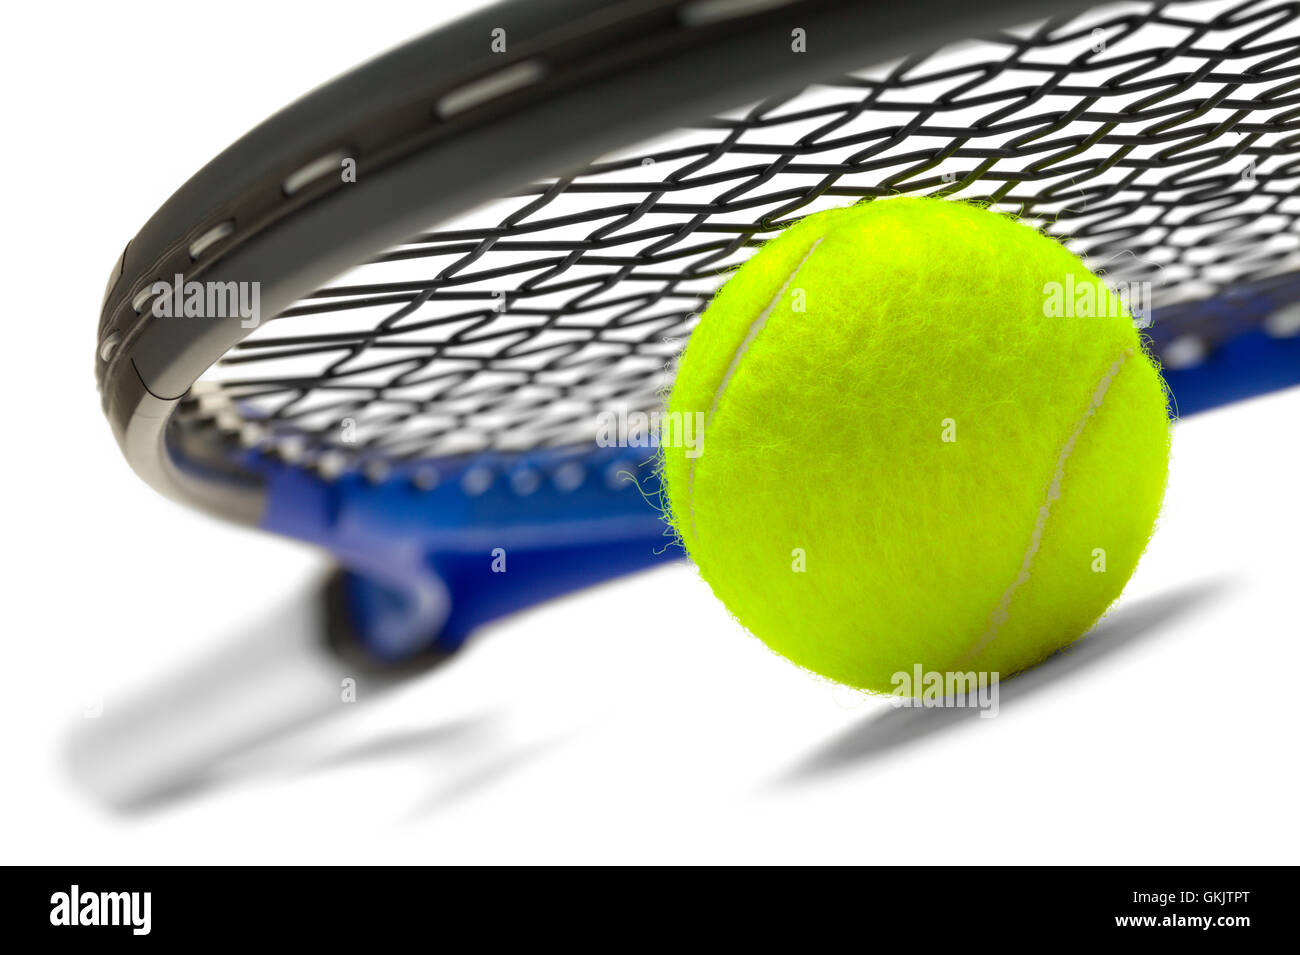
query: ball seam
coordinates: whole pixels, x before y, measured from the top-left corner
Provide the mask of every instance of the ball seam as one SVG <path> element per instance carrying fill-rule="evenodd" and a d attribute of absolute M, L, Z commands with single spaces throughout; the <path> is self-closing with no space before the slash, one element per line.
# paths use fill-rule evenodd
<path fill-rule="evenodd" d="M 989 627 L 981 637 L 958 661 L 955 666 L 960 667 L 971 661 L 991 645 L 1010 616 L 1010 606 L 1017 590 L 1029 581 L 1033 563 L 1040 547 L 1047 523 L 1051 516 L 1051 504 L 1059 498 L 1067 462 L 1086 426 L 1099 410 L 1112 383 L 1125 363 L 1136 351 L 1130 346 L 1122 352 L 1095 386 L 1087 407 L 1058 453 L 1056 466 L 1039 509 L 1034 528 L 1022 558 L 1021 567 L 1016 577 L 1003 593 L 998 605 L 991 615 Z"/>
<path fill-rule="evenodd" d="M 751 324 L 733 355 L 728 367 L 714 393 L 710 408 L 706 415 L 702 431 L 706 434 L 718 408 L 719 403 L 738 367 L 741 360 L 754 340 L 764 327 L 776 306 L 807 261 L 823 240 L 822 236 L 816 239 L 768 303 Z M 696 469 L 704 454 L 702 449 L 700 455 L 690 461 L 687 479 L 686 503 L 690 516 L 692 537 L 698 539 L 693 498 Z"/>

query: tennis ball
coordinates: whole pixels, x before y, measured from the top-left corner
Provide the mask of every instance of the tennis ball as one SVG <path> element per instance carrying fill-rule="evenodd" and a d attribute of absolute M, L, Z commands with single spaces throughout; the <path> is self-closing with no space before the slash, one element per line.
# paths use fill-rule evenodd
<path fill-rule="evenodd" d="M 705 311 L 680 360 L 666 421 L 703 424 L 696 442 L 663 441 L 662 475 L 670 519 L 700 574 L 738 621 L 776 651 L 817 674 L 870 691 L 910 695 L 897 674 L 995 673 L 1005 677 L 1034 664 L 1086 632 L 1120 593 L 1151 536 L 1166 484 L 1170 431 L 1166 389 L 1122 302 L 1065 247 L 1022 223 L 979 206 L 951 200 L 898 198 L 809 215 L 766 244 L 732 276 Z"/>

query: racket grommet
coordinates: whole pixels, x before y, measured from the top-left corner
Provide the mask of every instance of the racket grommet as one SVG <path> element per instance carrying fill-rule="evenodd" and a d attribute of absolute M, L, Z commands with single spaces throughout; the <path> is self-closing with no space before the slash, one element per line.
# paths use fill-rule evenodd
<path fill-rule="evenodd" d="M 298 435 L 289 435 L 280 438 L 277 443 L 276 448 L 279 457 L 287 463 L 294 464 L 303 460 L 306 452 L 306 446 L 304 440 Z"/>
<path fill-rule="evenodd" d="M 189 245 L 188 250 L 191 260 L 196 260 L 210 247 L 233 234 L 235 230 L 234 220 L 227 220 L 209 229 L 192 241 Z"/>
<path fill-rule="evenodd" d="M 605 484 L 612 490 L 622 490 L 635 485 L 635 465 L 628 462 L 616 462 L 607 468 L 604 475 Z"/>
<path fill-rule="evenodd" d="M 556 471 L 553 478 L 555 485 L 563 492 L 575 491 L 584 482 L 586 475 L 582 466 L 574 462 L 568 462 L 559 467 Z"/>
<path fill-rule="evenodd" d="M 258 422 L 245 422 L 239 430 L 239 438 L 244 447 L 252 448 L 261 444 L 267 438 L 267 429 Z"/>
<path fill-rule="evenodd" d="M 1263 325 L 1265 333 L 1273 338 L 1293 338 L 1300 334 L 1300 303 L 1293 303 L 1271 312 L 1264 320 Z"/>
<path fill-rule="evenodd" d="M 494 480 L 494 475 L 490 468 L 483 466 L 475 466 L 466 471 L 461 480 L 461 486 L 465 493 L 471 496 L 480 496 L 490 489 Z"/>
<path fill-rule="evenodd" d="M 106 362 L 110 360 L 121 340 L 121 334 L 119 330 L 114 329 L 102 339 L 100 345 L 98 353 L 101 360 Z"/>
<path fill-rule="evenodd" d="M 1204 341 L 1198 336 L 1187 334 L 1173 339 L 1160 351 L 1159 358 L 1164 366 L 1171 369 L 1181 369 L 1190 368 L 1200 364 L 1206 357 L 1208 349 Z"/>
<path fill-rule="evenodd" d="M 517 62 L 465 84 L 440 96 L 434 106 L 434 114 L 440 121 L 448 119 L 538 83 L 548 75 L 547 67 L 540 60 L 532 59 Z"/>
<path fill-rule="evenodd" d="M 541 478 L 537 471 L 530 468 L 525 468 L 513 472 L 510 476 L 510 484 L 513 491 L 520 496 L 528 496 L 535 492 L 541 484 Z"/>
<path fill-rule="evenodd" d="M 153 283 L 150 283 L 138 291 L 131 301 L 131 306 L 134 312 L 138 314 L 142 313 L 149 302 L 154 296 Z"/>
<path fill-rule="evenodd" d="M 282 181 L 282 192 L 287 197 L 291 197 L 309 185 L 341 167 L 342 162 L 349 158 L 349 152 L 342 150 L 335 150 L 301 166 Z"/>
<path fill-rule="evenodd" d="M 327 480 L 333 480 L 338 478 L 347 470 L 349 463 L 349 458 L 347 454 L 337 449 L 329 449 L 320 455 L 315 464 L 315 468 L 320 475 Z"/>
<path fill-rule="evenodd" d="M 418 467 L 412 476 L 413 483 L 419 491 L 430 491 L 437 487 L 441 479 L 441 475 L 436 467 L 428 465 Z"/>

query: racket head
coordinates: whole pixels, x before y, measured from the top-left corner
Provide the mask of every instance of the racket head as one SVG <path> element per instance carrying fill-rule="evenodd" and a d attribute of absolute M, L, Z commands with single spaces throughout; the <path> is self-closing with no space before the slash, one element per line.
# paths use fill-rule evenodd
<path fill-rule="evenodd" d="M 1296 14 L 1283 3 L 1145 5 L 1066 16 L 1059 4 L 1012 2 L 990 9 L 926 0 L 898 7 L 844 2 L 526 2 L 494 7 L 410 43 L 309 94 L 239 140 L 186 183 L 134 237 L 111 274 L 99 328 L 96 365 L 108 417 L 131 465 L 156 488 L 225 517 L 326 545 L 354 572 L 340 586 L 376 644 L 407 654 L 412 632 L 438 632 L 444 649 L 490 618 L 609 574 L 631 571 L 669 553 L 656 509 L 652 446 L 601 447 L 592 439 L 597 411 L 651 409 L 671 376 L 671 340 L 683 341 L 713 285 L 765 238 L 804 213 L 900 192 L 982 199 L 1043 224 L 1120 281 L 1136 278 L 1161 287 L 1148 331 L 1183 413 L 1294 382 L 1299 361 L 1286 317 L 1300 296 L 1296 273 L 1295 131 Z M 428 326 L 459 316 L 492 334 L 515 317 L 534 340 L 591 304 L 588 285 L 564 293 L 565 280 L 588 267 L 602 290 L 655 282 L 682 301 L 650 296 L 643 308 L 667 321 L 628 350 L 643 363 L 622 378 L 594 359 L 568 429 L 546 430 L 539 415 L 511 430 L 453 411 L 416 441 L 395 445 L 393 420 L 353 448 L 339 438 L 348 403 L 306 425 L 305 400 L 337 385 L 423 309 L 446 307 Z M 192 320 L 152 315 L 150 290 L 177 277 L 184 283 L 258 288 L 260 320 L 225 314 Z M 325 317 L 321 302 L 366 312 L 370 299 L 396 295 L 389 313 L 331 337 L 281 330 Z M 222 359 L 248 370 L 264 356 L 300 358 L 324 355 L 322 369 L 302 377 L 212 377 Z M 413 247 L 437 266 L 417 281 L 347 284 L 355 268 L 401 264 Z M 479 567 L 485 546 L 524 556 L 531 584 L 508 591 Z M 427 423 L 452 401 L 416 375 L 426 394 L 398 424 Z M 526 307 L 539 273 L 562 292 L 541 318 Z M 442 229 L 505 196 L 501 216 L 471 229 Z M 569 199 L 577 208 L 553 217 L 578 230 L 578 241 L 536 225 Z M 445 360 L 465 339 L 425 342 L 429 364 Z M 419 560 L 384 560 L 378 540 L 400 540 Z M 392 377 L 359 387 L 388 398 L 414 381 Z M 506 344 L 475 372 L 492 373 L 520 356 Z M 665 221 L 669 231 L 628 239 L 640 222 Z M 448 450 L 447 435 L 476 437 L 466 450 Z M 696 135 L 675 145 L 660 136 L 684 128 Z M 495 303 L 481 295 L 495 281 L 505 290 Z M 635 326 L 635 302 L 614 319 Z M 595 326 L 583 344 L 609 343 Z M 351 160 L 355 182 L 337 174 Z"/>

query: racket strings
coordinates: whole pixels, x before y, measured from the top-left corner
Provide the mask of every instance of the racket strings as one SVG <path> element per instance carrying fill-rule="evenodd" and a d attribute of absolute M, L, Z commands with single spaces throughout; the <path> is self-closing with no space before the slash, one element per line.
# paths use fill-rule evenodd
<path fill-rule="evenodd" d="M 791 97 L 764 101 L 602 158 L 569 177 L 537 183 L 416 237 L 342 276 L 256 331 L 207 374 L 180 418 L 277 454 L 292 443 L 296 457 L 354 464 L 412 462 L 471 454 L 589 448 L 603 416 L 660 408 L 677 355 L 717 286 L 765 240 L 801 216 L 855 201 L 901 194 L 947 196 L 988 203 L 1061 238 L 1114 286 L 1142 289 L 1143 308 L 1163 316 L 1148 330 L 1158 352 L 1226 336 L 1213 311 L 1186 307 L 1234 288 L 1260 285 L 1300 270 L 1300 10 L 1291 2 L 1250 1 L 1105 9 L 954 45 L 816 84 Z"/>

